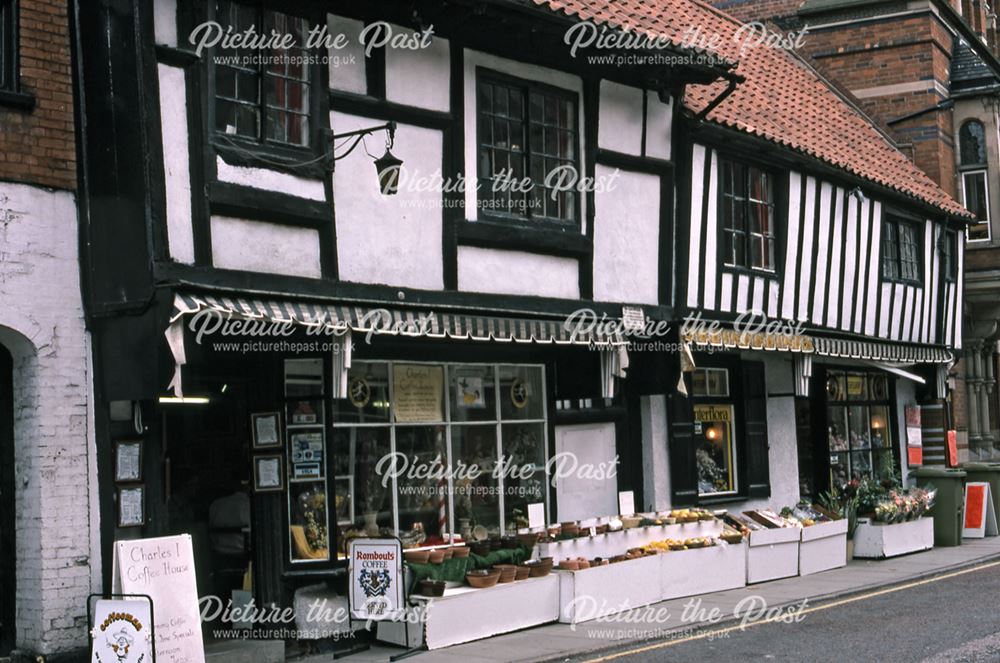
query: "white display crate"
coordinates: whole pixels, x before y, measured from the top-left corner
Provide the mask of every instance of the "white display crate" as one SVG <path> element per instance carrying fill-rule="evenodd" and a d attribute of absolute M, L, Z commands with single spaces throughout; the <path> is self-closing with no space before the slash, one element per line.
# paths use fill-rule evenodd
<path fill-rule="evenodd" d="M 778 528 L 751 531 L 748 540 L 746 568 L 746 582 L 750 584 L 799 575 L 799 548 L 801 529 L 797 527 Z"/>
<path fill-rule="evenodd" d="M 847 564 L 847 536 L 848 522 L 846 518 L 827 522 L 821 522 L 802 529 L 799 550 L 799 574 L 804 576 L 819 572 L 842 567 Z"/>
<path fill-rule="evenodd" d="M 660 598 L 664 600 L 745 587 L 747 580 L 746 566 L 747 562 L 746 541 L 736 544 L 728 544 L 721 542 L 717 545 L 705 548 L 665 552 L 657 556 L 660 563 Z"/>
<path fill-rule="evenodd" d="M 590 560 L 598 557 L 609 558 L 623 554 L 630 549 L 644 546 L 656 541 L 671 539 L 685 539 L 699 537 L 717 537 L 722 533 L 723 523 L 719 520 L 667 525 L 642 527 L 554 542 L 535 544 L 534 557 L 552 557 L 556 564 L 565 559 L 584 558 Z"/>
<path fill-rule="evenodd" d="M 872 523 L 865 519 L 860 519 L 854 537 L 854 557 L 879 559 L 932 549 L 934 538 L 933 518 L 925 516 L 917 520 L 894 524 L 882 524 Z"/>
<path fill-rule="evenodd" d="M 577 571 L 556 570 L 560 583 L 561 608 L 558 621 L 571 624 L 590 620 L 658 602 L 661 598 L 660 576 L 662 555 L 652 555 L 631 560 Z"/>
<path fill-rule="evenodd" d="M 444 597 L 435 598 L 412 595 L 411 602 L 424 609 L 423 643 L 431 650 L 511 632 L 555 621 L 560 617 L 560 578 L 553 573 L 546 577 L 532 578 L 497 585 L 491 588 L 476 589 L 463 585 L 447 587 Z M 402 623 L 385 629 L 400 632 L 404 631 Z M 389 640 L 383 633 L 381 624 L 379 638 Z M 411 632 L 415 629 L 411 623 Z"/>

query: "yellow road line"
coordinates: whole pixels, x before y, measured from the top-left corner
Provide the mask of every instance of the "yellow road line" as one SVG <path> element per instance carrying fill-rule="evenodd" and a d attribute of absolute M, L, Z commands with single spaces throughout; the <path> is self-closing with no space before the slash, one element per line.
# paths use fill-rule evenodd
<path fill-rule="evenodd" d="M 741 631 L 751 627 L 782 621 L 784 615 L 776 616 L 742 625 L 737 625 L 715 630 L 707 631 L 675 640 L 670 640 L 588 660 L 583 663 L 601 663 L 636 654 L 662 649 L 692 641 L 715 637 L 735 631 Z M 987 569 L 993 567 L 1000 566 L 1000 561 L 994 562 L 938 576 L 843 599 L 838 600 L 802 610 L 799 614 L 807 614 L 916 587 Z"/>

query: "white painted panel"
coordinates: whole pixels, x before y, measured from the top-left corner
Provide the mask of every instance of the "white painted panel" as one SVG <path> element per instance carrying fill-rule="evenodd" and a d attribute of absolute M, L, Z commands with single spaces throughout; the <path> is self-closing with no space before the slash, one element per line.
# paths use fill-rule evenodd
<path fill-rule="evenodd" d="M 189 168 L 189 151 L 184 70 L 160 64 L 158 68 L 161 131 L 163 151 L 168 244 L 169 254 L 172 260 L 191 265 L 194 261 L 194 249 L 191 208 L 191 188 Z"/>
<path fill-rule="evenodd" d="M 718 152 L 712 151 L 711 174 L 708 193 L 705 202 L 707 206 L 706 226 L 702 230 L 705 234 L 705 250 L 702 256 L 704 271 L 705 288 L 704 307 L 711 310 L 716 308 L 716 298 L 717 280 L 720 269 L 718 262 L 718 212 L 717 208 L 719 177 Z"/>
<path fill-rule="evenodd" d="M 812 321 L 816 324 L 821 324 L 824 316 L 827 288 L 827 266 L 830 259 L 829 253 L 830 249 L 829 235 L 830 227 L 830 216 L 833 189 L 829 183 L 821 183 L 818 245 L 819 249 L 817 258 L 815 262 L 816 277 L 814 283 L 813 309 L 811 313 Z"/>
<path fill-rule="evenodd" d="M 417 186 L 420 178 L 428 178 L 440 169 L 443 145 L 440 131 L 399 124 L 393 153 L 403 161 L 400 189 L 395 196 L 385 196 L 380 193 L 372 159 L 360 148 L 337 163 L 333 184 L 337 230 L 339 276 L 345 281 L 383 284 L 428 289 L 443 289 L 442 218 L 442 195 L 440 187 Z M 331 125 L 337 133 L 355 130 L 378 122 L 369 118 L 331 112 Z"/>
<path fill-rule="evenodd" d="M 618 514 L 618 484 L 616 478 L 606 479 L 580 478 L 575 472 L 556 481 L 556 496 L 558 512 L 556 520 L 561 521 L 575 520 L 593 517 L 597 514 Z M 555 450 L 558 458 L 575 459 L 579 467 L 616 467 L 617 457 L 615 441 L 615 423 L 601 423 L 555 427 Z"/>
<path fill-rule="evenodd" d="M 225 162 L 221 157 L 217 157 L 216 162 L 218 180 L 254 188 L 286 194 L 314 200 L 326 200 L 325 189 L 322 181 L 300 177 L 264 168 L 254 168 L 231 165 Z"/>
<path fill-rule="evenodd" d="M 903 299 L 904 305 L 901 316 L 903 324 L 899 336 L 899 340 L 904 341 L 909 341 L 910 328 L 912 324 L 915 300 L 918 292 L 917 289 L 907 285 L 904 289 L 904 297 Z"/>
<path fill-rule="evenodd" d="M 541 255 L 530 253 L 463 246 L 458 248 L 458 289 L 463 291 L 575 299 L 579 299 L 579 265 L 577 259 Z"/>
<path fill-rule="evenodd" d="M 464 53 L 464 88 L 465 146 L 464 160 L 466 181 L 465 206 L 467 219 L 478 220 L 477 193 L 475 185 L 478 180 L 478 143 L 476 133 L 476 68 L 482 67 L 514 76 L 562 88 L 576 93 L 578 97 L 578 114 L 577 123 L 579 140 L 578 154 L 585 155 L 584 142 L 584 114 L 582 98 L 583 84 L 579 77 L 562 72 L 466 49 Z M 582 231 L 586 234 L 587 203 L 586 196 L 580 196 Z M 586 172 L 585 158 L 580 157 L 581 172 Z"/>
<path fill-rule="evenodd" d="M 796 272 L 796 258 L 799 248 L 799 236 L 801 229 L 801 196 L 802 178 L 799 173 L 791 172 L 789 176 L 789 191 L 788 195 L 789 205 L 787 224 L 787 231 L 786 252 L 783 265 L 784 281 L 782 291 L 781 314 L 782 318 L 790 320 L 794 318 L 794 299 L 796 280 L 799 276 Z"/>
<path fill-rule="evenodd" d="M 362 21 L 339 16 L 328 13 L 327 20 L 328 33 L 331 40 L 336 39 L 341 47 L 329 49 L 329 81 L 332 89 L 360 94 L 367 94 L 366 63 L 364 46 L 361 42 L 361 34 L 365 26 Z"/>
<path fill-rule="evenodd" d="M 660 185 L 658 176 L 621 171 L 613 189 L 596 196 L 595 208 L 594 249 L 594 299 L 602 301 L 630 302 L 650 304 L 658 304 L 659 258 L 659 215 Z M 610 177 L 615 170 L 598 164 L 595 171 L 598 179 Z"/>
<path fill-rule="evenodd" d="M 668 160 L 672 158 L 673 97 L 666 103 L 660 102 L 658 93 L 651 91 L 646 92 L 647 105 L 646 128 L 646 155 L 652 157 Z"/>
<path fill-rule="evenodd" d="M 933 278 L 933 267 L 937 235 L 937 230 L 935 224 L 928 220 L 925 224 L 924 259 L 924 267 L 923 271 L 924 285 L 920 306 L 920 317 L 918 317 L 918 341 L 924 343 L 930 342 L 929 336 L 930 322 L 930 299 L 936 288 L 936 282 Z"/>
<path fill-rule="evenodd" d="M 879 273 L 881 266 L 879 262 L 881 236 L 881 203 L 875 202 L 873 208 L 871 223 L 871 233 L 870 248 L 871 256 L 868 269 L 868 297 L 864 328 L 864 333 L 869 336 L 875 336 L 879 288 Z"/>
<path fill-rule="evenodd" d="M 954 284 L 950 283 L 946 286 L 945 293 L 946 310 L 944 319 L 945 325 L 945 333 L 944 344 L 953 348 L 953 331 L 955 300 L 955 288 Z"/>
<path fill-rule="evenodd" d="M 879 327 L 878 334 L 881 338 L 885 339 L 889 337 L 889 330 L 890 328 L 889 321 L 893 296 L 892 284 L 886 283 L 882 283 L 880 287 L 881 291 L 881 307 L 879 313 Z"/>
<path fill-rule="evenodd" d="M 799 301 L 795 319 L 801 321 L 807 321 L 810 315 L 809 306 L 812 274 L 817 257 L 813 251 L 814 234 L 818 225 L 816 216 L 817 212 L 815 199 L 817 182 L 816 178 L 808 177 L 806 181 L 806 194 L 804 220 L 802 231 L 802 255 L 800 261 L 801 265 L 799 279 Z"/>
<path fill-rule="evenodd" d="M 889 337 L 894 340 L 901 340 L 900 335 L 901 322 L 903 306 L 905 298 L 905 288 L 902 284 L 896 283 L 892 287 L 892 300 L 890 308 L 890 328 Z"/>
<path fill-rule="evenodd" d="M 213 266 L 220 268 L 317 278 L 321 277 L 319 235 L 318 230 L 213 215 L 211 224 Z"/>
<path fill-rule="evenodd" d="M 450 107 L 450 64 L 448 40 L 435 36 L 427 47 L 413 50 L 385 47 L 386 93 L 388 100 L 399 103 L 433 110 L 448 111 Z M 401 34 L 412 36 L 413 30 L 398 26 L 392 26 L 394 35 Z"/>
<path fill-rule="evenodd" d="M 928 277 L 927 297 L 925 309 L 925 342 L 930 343 L 937 343 L 936 333 L 937 325 L 937 317 L 936 302 L 940 294 L 941 281 L 940 272 L 940 263 L 937 257 L 937 251 L 933 250 L 931 256 L 930 269 L 927 273 Z M 941 228 L 935 225 L 932 235 L 935 247 Z"/>
<path fill-rule="evenodd" d="M 850 331 L 852 323 L 853 307 L 856 295 L 860 291 L 856 288 L 857 268 L 857 257 L 860 247 L 856 246 L 858 229 L 858 204 L 855 196 L 847 195 L 848 208 L 847 213 L 847 245 L 844 249 L 844 274 L 842 291 L 840 296 L 841 302 L 840 329 Z"/>
<path fill-rule="evenodd" d="M 779 313 L 780 285 L 777 280 L 772 279 L 767 281 L 768 285 L 767 298 L 767 313 L 769 317 L 773 319 L 778 317 Z"/>
<path fill-rule="evenodd" d="M 748 310 L 751 304 L 749 300 L 749 276 L 745 274 L 739 274 L 737 277 L 737 296 L 735 306 L 735 313 L 742 313 Z"/>
<path fill-rule="evenodd" d="M 839 301 L 843 296 L 841 280 L 841 266 L 843 246 L 843 234 L 845 193 L 843 189 L 838 188 L 834 190 L 835 202 L 835 208 L 833 226 L 833 238 L 830 255 L 829 284 L 827 290 L 826 327 L 837 328 L 839 319 Z"/>
<path fill-rule="evenodd" d="M 173 47 L 178 47 L 177 20 L 177 0 L 158 0 L 153 3 L 155 44 Z M 184 47 L 190 46 L 186 38 Z"/>
<path fill-rule="evenodd" d="M 698 289 L 701 260 L 702 211 L 705 200 L 705 194 L 704 167 L 707 154 L 704 146 L 694 145 L 692 150 L 691 207 L 688 256 L 687 295 L 687 306 L 694 308 L 700 307 L 698 300 Z"/>
<path fill-rule="evenodd" d="M 859 260 L 857 271 L 857 283 L 856 300 L 853 304 L 855 312 L 855 318 L 852 331 L 856 333 L 862 333 L 865 316 L 865 298 L 868 286 L 868 273 L 869 262 L 873 249 L 870 240 L 871 231 L 870 206 L 867 200 L 860 206 L 861 220 L 860 243 L 857 249 Z"/>
<path fill-rule="evenodd" d="M 734 274 L 727 272 L 721 275 L 720 294 L 720 310 L 726 312 L 733 312 L 733 280 Z"/>
<path fill-rule="evenodd" d="M 667 451 L 668 437 L 668 419 L 665 394 L 640 396 L 640 415 L 643 469 L 644 505 L 654 510 L 663 510 L 669 508 L 671 497 L 669 470 L 669 460 Z"/>
<path fill-rule="evenodd" d="M 964 257 L 965 253 L 966 231 L 958 231 L 958 238 L 957 242 L 959 246 L 958 255 L 958 275 L 964 275 Z M 958 315 L 956 320 L 955 331 L 952 341 L 952 348 L 961 349 L 963 336 L 963 326 L 962 316 Z M 964 292 L 964 283 L 962 277 L 957 281 L 956 292 L 956 302 L 963 302 Z"/>
<path fill-rule="evenodd" d="M 642 146 L 642 116 L 643 90 L 602 79 L 600 83 L 600 102 L 598 132 L 598 143 L 601 148 L 634 155 L 640 155 Z"/>
<path fill-rule="evenodd" d="M 752 309 L 757 312 L 764 311 L 766 305 L 765 292 L 766 280 L 762 277 L 754 277 L 753 290 L 753 300 L 751 306 Z"/>

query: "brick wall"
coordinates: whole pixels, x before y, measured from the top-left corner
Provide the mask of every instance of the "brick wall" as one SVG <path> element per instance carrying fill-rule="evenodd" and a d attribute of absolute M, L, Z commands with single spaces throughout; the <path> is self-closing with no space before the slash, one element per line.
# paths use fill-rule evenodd
<path fill-rule="evenodd" d="M 795 21 L 798 9 L 803 4 L 803 0 L 710 0 L 709 3 L 732 16 L 743 22 L 772 20 L 779 25 L 783 26 L 790 20 Z"/>
<path fill-rule="evenodd" d="M 62 189 L 76 189 L 73 99 L 68 9 L 66 0 L 20 0 L 20 58 L 19 62 L 21 91 L 35 96 L 35 107 L 30 111 L 14 109 L 0 104 L 0 180 L 26 182 Z"/>
<path fill-rule="evenodd" d="M 97 496 L 91 427 L 91 375 L 89 367 L 89 345 L 80 296 L 76 205 L 73 193 L 0 182 L 0 302 L 0 341 L 14 356 L 14 413 L 17 562 L 17 647 L 47 654 L 86 646 L 86 596 L 99 586 L 98 524 L 93 501 Z"/>

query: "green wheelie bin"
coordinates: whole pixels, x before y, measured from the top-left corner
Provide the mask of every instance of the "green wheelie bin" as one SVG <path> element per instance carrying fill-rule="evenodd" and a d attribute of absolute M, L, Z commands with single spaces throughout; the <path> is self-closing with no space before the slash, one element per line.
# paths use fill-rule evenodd
<path fill-rule="evenodd" d="M 996 462 L 968 462 L 961 465 L 961 469 L 965 471 L 967 475 L 966 482 L 987 482 L 990 486 L 990 491 L 995 513 L 1000 517 L 1000 463 Z"/>
<path fill-rule="evenodd" d="M 929 513 L 934 519 L 934 546 L 961 546 L 962 538 L 965 471 L 961 469 L 955 469 L 936 467 L 919 467 L 910 472 L 916 479 L 917 486 L 937 489 L 935 502 Z"/>

